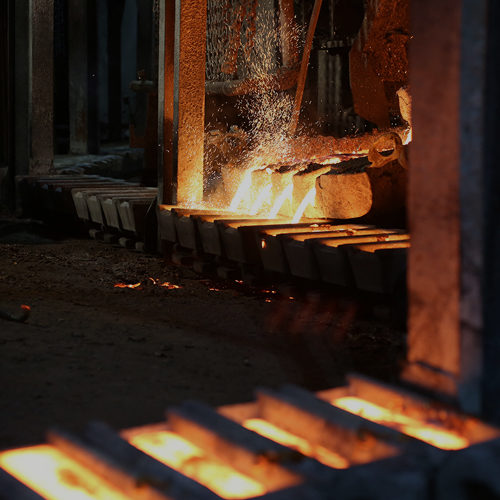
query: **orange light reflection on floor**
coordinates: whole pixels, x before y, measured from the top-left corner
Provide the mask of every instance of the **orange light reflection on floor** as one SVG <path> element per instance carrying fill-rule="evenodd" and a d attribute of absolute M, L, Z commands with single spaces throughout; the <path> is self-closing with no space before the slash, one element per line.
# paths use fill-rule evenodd
<path fill-rule="evenodd" d="M 164 282 L 162 283 L 158 283 L 159 286 L 171 290 L 178 289 L 182 289 L 182 286 L 170 283 L 171 282 Z"/>
<path fill-rule="evenodd" d="M 32 447 L 13 450 L 0 453 L 0 466 L 17 479 L 44 498 L 52 500 L 125 500 L 129 498 L 92 472 L 82 466 L 52 446 L 48 445 L 40 445 Z"/>
<path fill-rule="evenodd" d="M 129 436 L 127 439 L 132 445 L 172 468 L 200 483 L 220 496 L 227 499 L 244 499 L 256 496 L 263 495 L 266 491 L 263 485 L 252 479 L 243 475 L 229 466 L 217 461 L 208 458 L 200 448 L 172 432 L 166 431 L 150 431 Z"/>
<path fill-rule="evenodd" d="M 340 455 L 324 447 L 311 445 L 307 440 L 288 432 L 276 426 L 265 420 L 257 418 L 254 418 L 245 420 L 243 424 L 244 427 L 283 445 L 296 450 L 307 456 L 314 458 L 325 465 L 337 469 L 343 469 L 349 466 L 348 461 Z"/>
<path fill-rule="evenodd" d="M 138 288 L 140 287 L 142 283 L 140 282 L 138 283 L 132 284 L 118 283 L 114 285 L 114 288 L 129 288 L 133 289 Z"/>
<path fill-rule="evenodd" d="M 469 441 L 465 438 L 456 433 L 426 422 L 394 412 L 365 400 L 355 397 L 342 397 L 331 401 L 333 405 L 372 421 L 395 428 L 403 433 L 442 449 L 449 450 L 455 450 L 462 449 L 469 446 Z"/>

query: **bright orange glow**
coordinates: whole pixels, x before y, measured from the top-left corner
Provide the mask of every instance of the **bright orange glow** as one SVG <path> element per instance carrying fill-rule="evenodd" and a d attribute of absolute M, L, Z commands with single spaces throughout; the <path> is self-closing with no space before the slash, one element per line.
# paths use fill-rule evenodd
<path fill-rule="evenodd" d="M 379 423 L 398 430 L 408 435 L 442 449 L 451 450 L 463 449 L 469 445 L 469 441 L 458 434 L 427 422 L 403 415 L 356 397 L 341 397 L 330 402 L 332 404 L 349 412 L 358 415 L 371 421 Z"/>
<path fill-rule="evenodd" d="M 266 202 L 270 202 L 270 200 L 272 189 L 272 184 L 268 184 L 262 188 L 259 193 L 257 197 L 250 210 L 250 215 L 256 215 L 262 208 Z"/>
<path fill-rule="evenodd" d="M 150 431 L 134 435 L 127 438 L 132 445 L 153 457 L 159 461 L 200 483 L 222 497 L 228 499 L 244 499 L 265 494 L 266 492 L 264 486 L 251 478 L 245 476 L 226 464 L 208 458 L 200 448 L 172 432 L 166 431 Z"/>
<path fill-rule="evenodd" d="M 300 222 L 305 210 L 309 205 L 313 205 L 315 200 L 316 194 L 316 189 L 314 186 L 305 196 L 298 208 L 293 218 L 292 223 L 296 223 Z"/>
<path fill-rule="evenodd" d="M 135 289 L 140 287 L 142 283 L 140 282 L 138 283 L 132 284 L 118 283 L 114 285 L 114 288 L 126 288 Z"/>
<path fill-rule="evenodd" d="M 277 217 L 278 214 L 284 203 L 288 200 L 292 201 L 293 191 L 293 185 L 292 183 L 288 185 L 276 199 L 269 213 L 268 217 L 272 219 L 273 218 Z"/>
<path fill-rule="evenodd" d="M 0 466 L 17 479 L 44 498 L 51 500 L 124 500 L 129 498 L 95 474 L 68 457 L 51 445 L 41 445 L 32 447 L 7 451 L 0 454 Z"/>
<path fill-rule="evenodd" d="M 229 209 L 234 212 L 238 210 L 239 207 L 242 202 L 248 195 L 251 189 L 252 185 L 252 170 L 248 170 L 244 175 L 240 184 L 231 202 Z"/>
<path fill-rule="evenodd" d="M 257 433 L 283 445 L 296 450 L 305 455 L 316 459 L 325 465 L 333 468 L 340 469 L 347 468 L 349 464 L 346 459 L 322 446 L 314 446 L 304 439 L 280 428 L 263 419 L 255 418 L 244 421 L 243 426 Z"/>
<path fill-rule="evenodd" d="M 267 244 L 265 240 L 263 238 L 261 241 L 261 248 L 264 249 L 266 248 Z"/>

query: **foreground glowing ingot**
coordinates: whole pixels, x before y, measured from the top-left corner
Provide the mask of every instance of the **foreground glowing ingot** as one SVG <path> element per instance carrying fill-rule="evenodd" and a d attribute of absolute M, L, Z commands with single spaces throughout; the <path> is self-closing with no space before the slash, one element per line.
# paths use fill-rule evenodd
<path fill-rule="evenodd" d="M 149 431 L 132 435 L 126 438 L 131 444 L 159 461 L 198 482 L 222 497 L 228 499 L 246 499 L 266 493 L 264 486 L 256 481 L 238 472 L 231 467 L 207 457 L 201 449 L 173 432 L 163 431 Z"/>
<path fill-rule="evenodd" d="M 462 449 L 469 446 L 469 441 L 464 437 L 455 432 L 443 428 L 433 424 L 392 411 L 362 399 L 355 397 L 340 397 L 330 403 L 349 412 L 360 416 L 368 420 L 392 427 L 408 435 L 442 449 L 449 450 L 455 450 Z"/>
<path fill-rule="evenodd" d="M 52 446 L 48 445 L 37 446 L 12 450 L 0 453 L 0 466 L 14 477 L 47 500 L 127 500 L 127 497 L 97 475 L 82 466 Z"/>
<path fill-rule="evenodd" d="M 349 466 L 348 461 L 340 455 L 322 446 L 314 446 L 306 440 L 274 425 L 265 420 L 257 418 L 252 418 L 243 422 L 244 427 L 272 440 L 283 445 L 298 451 L 304 455 L 314 458 L 325 465 L 337 469 L 343 469 Z"/>

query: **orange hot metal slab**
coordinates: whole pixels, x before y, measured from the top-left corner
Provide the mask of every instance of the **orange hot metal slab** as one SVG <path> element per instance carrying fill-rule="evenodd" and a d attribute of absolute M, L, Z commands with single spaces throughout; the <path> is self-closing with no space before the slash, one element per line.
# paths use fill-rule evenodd
<path fill-rule="evenodd" d="M 250 477 L 240 473 L 229 465 L 211 458 L 200 448 L 172 431 L 166 430 L 148 430 L 131 434 L 126 438 L 132 445 L 161 462 L 203 485 L 224 499 L 246 499 L 266 494 L 266 488 L 260 483 Z"/>
<path fill-rule="evenodd" d="M 0 467 L 46 499 L 57 500 L 125 500 L 129 498 L 103 479 L 87 469 L 71 458 L 54 447 L 49 445 L 39 445 L 31 447 L 8 451 L 0 453 Z"/>
<path fill-rule="evenodd" d="M 457 432 L 453 432 L 428 422 L 405 416 L 404 414 L 393 411 L 360 398 L 351 396 L 346 396 L 331 400 L 331 404 L 335 406 L 374 422 L 396 429 L 408 435 L 444 450 L 457 450 L 465 448 L 470 444 L 468 440 Z"/>

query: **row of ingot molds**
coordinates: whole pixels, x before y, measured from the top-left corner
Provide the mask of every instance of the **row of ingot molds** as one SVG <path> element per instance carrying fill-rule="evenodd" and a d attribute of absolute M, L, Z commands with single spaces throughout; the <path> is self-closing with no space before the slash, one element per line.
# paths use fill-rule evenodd
<path fill-rule="evenodd" d="M 406 265 L 406 254 L 411 241 L 408 233 L 397 229 L 381 229 L 374 226 L 344 223 L 319 219 L 303 221 L 294 225 L 290 220 L 273 220 L 252 218 L 208 210 L 194 210 L 172 206 L 159 206 L 158 213 L 160 238 L 200 254 L 214 255 L 236 263 L 255 266 L 269 272 L 278 273 L 304 279 L 380 293 L 392 293 L 400 280 L 404 280 Z"/>

